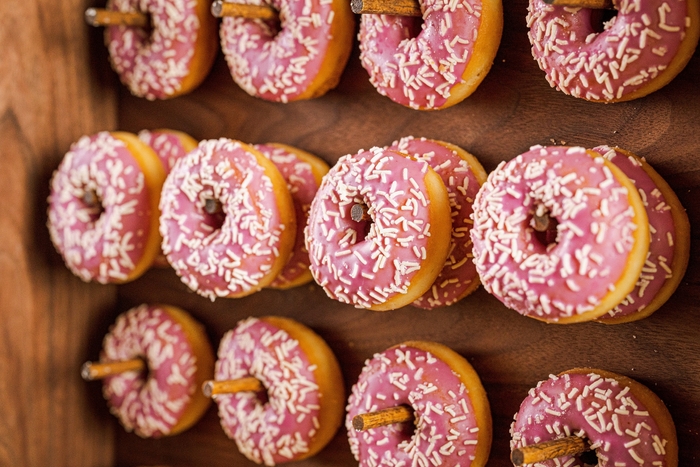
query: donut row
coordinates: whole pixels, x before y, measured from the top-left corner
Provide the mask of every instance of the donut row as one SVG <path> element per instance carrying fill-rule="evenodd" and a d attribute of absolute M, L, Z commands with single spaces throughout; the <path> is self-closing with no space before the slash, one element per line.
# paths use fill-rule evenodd
<path fill-rule="evenodd" d="M 485 466 L 491 449 L 491 416 L 487 395 L 476 372 L 463 356 L 436 342 L 410 341 L 392 347 L 368 359 L 345 405 L 344 385 L 339 364 L 327 344 L 311 330 L 292 319 L 277 317 L 247 318 L 225 334 L 219 346 L 216 362 L 203 327 L 184 311 L 172 306 L 143 304 L 120 315 L 105 337 L 99 362 L 87 362 L 81 370 L 84 380 L 103 379 L 103 393 L 111 410 L 127 431 L 153 438 L 177 434 L 197 423 L 213 398 L 217 405 L 222 428 L 247 458 L 259 464 L 271 465 L 307 458 L 322 450 L 345 420 L 351 452 L 361 466 L 434 465 Z M 627 465 L 677 466 L 678 449 L 673 421 L 663 402 L 644 385 L 621 375 L 588 368 L 576 368 L 539 382 L 523 401 L 511 427 L 511 456 L 515 465 L 595 465 Z"/>
<path fill-rule="evenodd" d="M 695 0 L 646 0 L 613 2 L 618 14 L 598 26 L 594 9 L 577 7 L 576 0 L 568 6 L 556 6 L 542 0 L 530 0 L 527 18 L 532 53 L 551 86 L 567 94 L 597 102 L 618 102 L 642 97 L 666 85 L 685 67 L 696 47 L 700 33 L 700 7 Z M 474 91 L 489 71 L 496 55 L 504 22 L 501 0 L 426 0 L 415 6 L 422 17 L 400 16 L 395 11 L 390 14 L 362 14 L 359 33 L 360 60 L 377 92 L 406 107 L 424 110 L 442 109 L 459 103 Z M 237 12 L 244 7 L 262 9 L 262 14 L 224 17 L 220 27 L 220 43 L 234 81 L 250 95 L 279 103 L 321 96 L 337 85 L 351 51 L 355 23 L 347 0 L 275 0 L 247 5 L 223 2 Z M 209 0 L 192 0 L 184 3 L 171 0 L 109 0 L 107 12 L 127 18 L 141 15 L 141 23 L 115 24 L 119 17 L 111 15 L 104 35 L 114 69 L 133 94 L 150 99 L 164 99 L 189 92 L 204 80 L 216 56 L 216 20 L 209 12 Z"/>
<path fill-rule="evenodd" d="M 315 280 L 330 298 L 362 308 L 384 311 L 411 304 L 426 309 L 452 305 L 483 284 L 485 289 L 518 313 L 548 322 L 567 323 L 597 319 L 606 323 L 628 322 L 649 316 L 673 294 L 683 276 L 689 257 L 689 220 L 673 189 L 642 159 L 620 148 L 535 147 L 498 167 L 488 175 L 475 157 L 453 144 L 408 136 L 388 146 L 341 157 L 332 169 L 315 156 L 282 144 L 250 145 L 227 139 L 196 142 L 183 133 L 163 130 L 136 135 L 103 132 L 80 140 L 72 146 L 53 178 L 48 223 L 52 239 L 70 269 L 84 280 L 121 283 L 136 278 L 157 260 L 160 243 L 166 259 L 188 287 L 205 297 L 242 297 L 267 287 L 285 289 Z"/>

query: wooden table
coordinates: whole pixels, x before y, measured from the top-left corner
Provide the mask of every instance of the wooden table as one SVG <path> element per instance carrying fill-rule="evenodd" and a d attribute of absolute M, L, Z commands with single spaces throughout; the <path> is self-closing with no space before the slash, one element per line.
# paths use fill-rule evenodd
<path fill-rule="evenodd" d="M 0 465 L 134 465 L 211 466 L 250 465 L 223 434 L 214 408 L 189 432 L 163 440 L 142 440 L 118 427 L 100 398 L 99 385 L 78 381 L 79 363 L 96 357 L 102 337 L 117 314 L 141 302 L 165 302 L 182 306 L 205 324 L 213 345 L 241 318 L 273 314 L 296 318 L 324 337 L 339 358 L 348 389 L 355 382 L 364 361 L 374 353 L 411 338 L 442 342 L 467 357 L 480 375 L 491 401 L 495 434 L 489 466 L 509 466 L 509 425 L 528 389 L 552 373 L 578 366 L 598 367 L 630 376 L 649 386 L 666 402 L 675 420 L 680 444 L 680 465 L 694 465 L 700 457 L 700 355 L 700 308 L 698 230 L 700 226 L 700 60 L 697 53 L 683 72 L 664 89 L 636 101 L 611 105 L 595 104 L 569 97 L 550 88 L 530 54 L 525 25 L 526 1 L 506 1 L 503 41 L 491 72 L 472 97 L 452 108 L 434 113 L 406 109 L 377 94 L 359 63 L 357 45 L 337 89 L 316 100 L 282 105 L 251 98 L 234 84 L 220 55 L 209 78 L 192 94 L 168 101 L 151 102 L 131 97 L 106 69 L 106 55 L 98 33 L 86 31 L 78 19 L 86 2 L 68 0 L 51 19 L 36 10 L 47 0 L 30 0 L 21 6 L 34 20 L 28 33 L 2 15 L 2 33 L 14 33 L 12 55 L 0 61 L 1 66 L 32 63 L 9 71 L 14 80 L 9 92 L 0 85 L 0 134 L 5 142 L 0 160 L 0 191 L 13 203 L 0 203 L 0 273 L 18 279 L 0 284 L 3 344 L 0 348 L 0 375 L 19 374 L 14 384 L 0 384 L 0 438 L 5 446 L 22 446 L 0 451 Z M 115 288 L 82 283 L 65 272 L 44 228 L 48 176 L 72 141 L 84 133 L 113 128 L 136 131 L 162 127 L 179 129 L 199 139 L 229 137 L 252 143 L 284 142 L 314 153 L 332 164 L 343 154 L 391 142 L 407 134 L 451 141 L 476 155 L 489 171 L 535 144 L 618 145 L 645 157 L 668 180 L 686 207 L 693 227 L 690 265 L 680 288 L 664 307 L 648 319 L 625 325 L 548 325 L 517 315 L 481 289 L 452 307 L 427 312 L 410 307 L 385 313 L 358 310 L 330 300 L 316 284 L 285 291 L 266 290 L 242 299 L 209 301 L 189 292 L 170 269 L 152 270 L 135 282 Z M 349 451 L 344 430 L 316 457 L 294 464 L 301 466 L 357 466 Z M 36 55 L 25 59 L 16 52 L 29 50 Z M 14 14 L 2 4 L 0 13 Z M 46 56 L 47 66 L 35 61 Z"/>

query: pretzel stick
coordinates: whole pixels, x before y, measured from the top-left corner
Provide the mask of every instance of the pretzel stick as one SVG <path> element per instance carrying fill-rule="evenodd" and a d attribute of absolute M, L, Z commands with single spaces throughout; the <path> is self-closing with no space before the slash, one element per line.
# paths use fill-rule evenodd
<path fill-rule="evenodd" d="M 276 20 L 278 16 L 277 10 L 269 6 L 242 4 L 218 0 L 212 3 L 211 10 L 212 15 L 218 18 L 225 17 L 241 17 L 251 19 Z"/>
<path fill-rule="evenodd" d="M 371 220 L 371 216 L 369 215 L 367 206 L 361 203 L 357 203 L 352 206 L 350 215 L 352 220 L 358 222 L 363 221 L 367 221 Z"/>
<path fill-rule="evenodd" d="M 421 6 L 417 0 L 351 0 L 351 10 L 356 14 L 380 14 L 400 16 L 411 16 L 418 17 L 422 16 Z"/>
<path fill-rule="evenodd" d="M 580 454 L 590 449 L 585 440 L 576 436 L 568 437 L 526 446 L 516 449 L 511 452 L 511 460 L 515 466 L 519 466 L 525 464 L 531 464 L 570 455 Z"/>
<path fill-rule="evenodd" d="M 116 374 L 123 373 L 129 371 L 141 371 L 146 369 L 146 365 L 143 359 L 137 358 L 131 360 L 108 362 L 86 362 L 81 369 L 81 375 L 84 380 L 88 381 L 100 379 Z"/>
<path fill-rule="evenodd" d="M 613 9 L 614 7 L 613 0 L 544 0 L 545 3 L 557 6 L 561 6 L 581 8 L 598 9 Z"/>
<path fill-rule="evenodd" d="M 125 12 L 93 8 L 88 8 L 85 12 L 85 21 L 92 26 L 113 26 L 117 25 L 141 27 L 149 26 L 150 22 L 148 15 L 140 12 Z"/>
<path fill-rule="evenodd" d="M 374 412 L 360 414 L 354 417 L 352 421 L 353 428 L 358 431 L 363 431 L 392 424 L 412 421 L 414 418 L 413 410 L 405 405 L 392 407 Z"/>
<path fill-rule="evenodd" d="M 207 397 L 211 397 L 218 394 L 230 394 L 240 392 L 257 392 L 265 390 L 262 384 L 257 378 L 251 377 L 239 378 L 241 379 L 218 381 L 210 380 L 205 382 L 202 387 L 203 394 Z"/>

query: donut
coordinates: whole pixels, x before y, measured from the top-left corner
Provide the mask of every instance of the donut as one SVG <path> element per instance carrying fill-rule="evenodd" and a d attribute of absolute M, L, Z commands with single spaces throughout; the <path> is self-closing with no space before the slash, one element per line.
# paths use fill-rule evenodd
<path fill-rule="evenodd" d="M 209 406 L 210 400 L 202 395 L 199 389 L 204 381 L 212 377 L 214 366 L 214 355 L 203 327 L 186 312 L 173 306 L 143 304 L 121 314 L 105 336 L 100 361 L 105 362 L 125 361 L 132 359 L 145 359 L 147 371 L 129 371 L 106 377 L 103 381 L 103 393 L 112 413 L 117 417 L 126 430 L 145 438 L 155 438 L 177 434 L 191 427 L 202 417 Z"/>
<path fill-rule="evenodd" d="M 688 217 L 680 201 L 669 185 L 645 160 L 624 149 L 600 146 L 593 149 L 618 167 L 633 181 L 643 200 L 650 226 L 651 239 L 648 256 L 641 274 L 634 289 L 621 303 L 597 320 L 609 324 L 614 324 L 639 320 L 649 316 L 667 301 L 679 285 L 688 264 L 690 229 Z"/>
<path fill-rule="evenodd" d="M 367 14 L 362 15 L 359 34 L 361 64 L 370 75 L 370 81 L 380 94 L 389 97 L 392 101 L 414 109 L 427 110 L 443 109 L 459 103 L 475 91 L 489 71 L 497 52 L 503 27 L 502 5 L 500 0 L 426 0 L 420 2 L 423 13 L 421 25 L 420 19 L 411 17 Z"/>
<path fill-rule="evenodd" d="M 674 423 L 665 405 L 652 391 L 634 380 L 608 371 L 586 368 L 575 368 L 540 382 L 523 401 L 511 427 L 511 448 L 517 448 L 567 436 L 583 437 L 597 456 L 598 465 L 634 466 L 643 465 L 674 467 L 678 466 L 678 448 Z M 539 466 L 583 466 L 584 462 L 577 456 L 567 456 L 535 464 Z"/>
<path fill-rule="evenodd" d="M 334 355 L 323 339 L 305 326 L 291 319 L 270 316 L 243 320 L 223 337 L 219 347 L 215 373 L 216 380 L 232 380 L 252 376 L 261 382 L 265 391 L 261 393 L 247 392 L 215 395 L 222 427 L 227 436 L 235 441 L 241 453 L 254 462 L 270 465 L 307 458 L 316 454 L 331 440 L 342 422 L 345 393 L 340 368 Z"/>
<path fill-rule="evenodd" d="M 278 275 L 288 259 L 295 241 L 296 221 L 292 199 L 284 179 L 273 163 L 252 147 L 238 141 L 222 138 L 200 142 L 199 146 L 177 162 L 164 183 L 161 198 L 160 232 L 163 238 L 163 251 L 168 261 L 185 284 L 199 294 L 212 300 L 218 297 L 241 297 L 253 293 L 270 284 Z M 219 204 L 218 212 L 207 212 L 209 202 Z"/>
<path fill-rule="evenodd" d="M 290 146 L 276 143 L 254 145 L 255 148 L 272 161 L 285 179 L 294 204 L 295 216 L 297 220 L 297 227 L 295 241 L 291 255 L 283 269 L 268 287 L 279 289 L 287 289 L 308 283 L 313 279 L 309 268 L 309 255 L 304 242 L 304 230 L 308 217 L 310 206 L 324 176 L 329 170 L 329 166 L 322 160 L 312 154 Z"/>
<path fill-rule="evenodd" d="M 52 177 L 48 211 L 48 229 L 54 245 L 63 258 L 67 267 L 82 280 L 103 283 L 123 283 L 136 279 L 150 267 L 159 251 L 160 236 L 158 232 L 158 201 L 165 174 L 156 154 L 133 134 L 122 132 L 102 132 L 82 138 L 72 145 Z"/>
<path fill-rule="evenodd" d="M 421 341 L 409 341 L 377 354 L 366 362 L 357 382 L 353 387 L 348 401 L 346 423 L 351 451 L 360 466 L 435 465 L 474 467 L 486 465 L 491 446 L 492 424 L 488 399 L 477 374 L 467 360 L 447 347 L 438 343 Z M 413 426 L 407 423 L 389 425 L 360 432 L 353 429 L 352 420 L 359 414 L 375 411 L 398 405 L 407 405 L 413 410 L 414 420 Z"/>
<path fill-rule="evenodd" d="M 351 51 L 354 31 L 354 17 L 350 9 L 349 2 L 341 0 L 251 0 L 250 4 L 269 5 L 279 12 L 279 23 L 239 17 L 223 17 L 220 29 L 221 47 L 234 81 L 250 95 L 274 102 L 287 102 L 319 97 L 337 85 Z"/>
<path fill-rule="evenodd" d="M 479 286 L 479 279 L 472 258 L 472 244 L 469 232 L 471 225 L 472 203 L 480 187 L 485 181 L 487 176 L 485 170 L 474 156 L 457 146 L 441 141 L 422 138 L 418 139 L 408 136 L 394 143 L 391 148 L 408 154 L 417 159 L 426 161 L 440 176 L 447 189 L 451 210 L 452 228 L 449 252 L 446 262 L 429 291 L 411 304 L 416 307 L 427 309 L 452 305 L 474 291 Z"/>
<path fill-rule="evenodd" d="M 168 129 L 159 129 L 155 130 L 143 130 L 138 133 L 139 139 L 151 147 L 163 164 L 166 174 L 170 173 L 177 160 L 196 148 L 198 143 L 194 138 L 184 132 Z"/>
<path fill-rule="evenodd" d="M 198 86 L 208 74 L 218 50 L 216 34 L 217 21 L 209 12 L 211 2 L 204 0 L 109 0 L 107 10 L 146 13 L 150 18 L 150 26 L 146 28 L 131 26 L 113 25 L 105 28 L 105 40 L 109 53 L 112 66 L 123 84 L 136 96 L 151 100 L 172 98 L 189 92 Z"/>
<path fill-rule="evenodd" d="M 548 147 L 536 146 L 508 162 L 502 162 L 489 176 L 477 195 L 474 204 L 474 223 L 471 234 L 475 264 L 484 288 L 510 308 L 526 316 L 549 322 L 568 323 L 587 321 L 600 317 L 622 301 L 635 286 L 644 265 L 649 247 L 649 224 L 641 197 L 630 180 L 613 164 L 580 147 Z M 556 228 L 548 228 L 555 236 L 551 239 L 538 236 L 533 226 L 541 215 L 547 215 Z"/>
<path fill-rule="evenodd" d="M 374 148 L 352 155 L 343 156 L 324 178 L 312 203 L 304 239 L 310 256 L 310 269 L 315 280 L 331 298 L 361 308 L 384 311 L 410 304 L 424 294 L 433 284 L 447 257 L 451 233 L 450 207 L 446 189 L 439 175 L 424 161 L 417 161 L 401 153 L 381 148 Z M 353 221 L 350 210 L 357 205 L 368 206 L 368 220 Z"/>
<path fill-rule="evenodd" d="M 528 35 L 532 48 L 532 54 L 552 87 L 569 95 L 596 102 L 619 102 L 640 98 L 665 86 L 684 68 L 695 50 L 700 34 L 700 4 L 694 0 L 681 0 L 670 2 L 659 0 L 615 1 L 616 15 L 605 23 L 601 33 L 594 28 L 594 10 L 549 5 L 542 0 L 530 0 L 527 14 Z"/>

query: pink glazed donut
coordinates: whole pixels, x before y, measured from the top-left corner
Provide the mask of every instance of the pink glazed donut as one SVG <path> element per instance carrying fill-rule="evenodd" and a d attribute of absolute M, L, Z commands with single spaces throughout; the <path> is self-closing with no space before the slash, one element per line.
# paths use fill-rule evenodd
<path fill-rule="evenodd" d="M 578 367 L 539 383 L 523 401 L 511 427 L 511 449 L 570 436 L 576 436 L 586 439 L 591 449 L 595 450 L 599 466 L 641 466 L 677 467 L 678 463 L 678 448 L 674 423 L 664 404 L 652 391 L 632 379 L 606 371 Z M 584 467 L 584 462 L 577 456 L 566 456 L 536 464 L 545 467 L 565 466 L 574 467 Z"/>
<path fill-rule="evenodd" d="M 362 15 L 359 36 L 362 65 L 370 76 L 370 81 L 380 94 L 389 97 L 392 101 L 411 108 L 423 110 L 434 110 L 449 107 L 460 102 L 474 92 L 490 70 L 499 45 L 503 24 L 501 0 L 426 0 L 420 2 L 423 13 L 421 26 L 418 19 L 409 17 L 367 14 Z"/>
<path fill-rule="evenodd" d="M 280 289 L 285 289 L 305 284 L 312 280 L 312 276 L 309 270 L 309 255 L 304 240 L 304 231 L 308 218 L 310 207 L 324 175 L 329 171 L 329 167 L 324 161 L 309 153 L 293 147 L 276 143 L 253 145 L 256 149 L 273 162 L 285 179 L 293 201 L 297 224 L 295 243 L 290 257 L 282 271 L 268 287 Z"/>
<path fill-rule="evenodd" d="M 139 436 L 156 438 L 180 433 L 196 423 L 206 411 L 210 402 L 199 389 L 205 380 L 212 377 L 214 366 L 214 356 L 203 327 L 184 311 L 172 306 L 143 304 L 120 315 L 104 339 L 101 362 L 124 361 L 141 357 L 146 363 L 148 372 L 130 371 L 107 377 L 103 381 L 103 392 L 112 413 L 116 416 L 127 431 L 132 431 Z"/>
<path fill-rule="evenodd" d="M 198 143 L 196 140 L 187 134 L 179 131 L 167 129 L 159 129 L 157 130 L 143 130 L 138 133 L 139 139 L 150 146 L 161 161 L 167 175 L 173 168 L 177 160 L 183 157 L 188 153 L 196 148 Z"/>
<path fill-rule="evenodd" d="M 158 230 L 158 201 L 165 174 L 156 154 L 133 134 L 121 132 L 101 132 L 91 136 L 85 136 L 72 145 L 52 178 L 48 214 L 48 227 L 53 244 L 62 256 L 68 268 L 82 280 L 103 283 L 123 283 L 137 278 L 151 266 L 158 252 L 160 237 Z"/>
<path fill-rule="evenodd" d="M 413 306 L 426 309 L 452 305 L 474 291 L 479 286 L 479 279 L 472 258 L 472 243 L 469 233 L 473 221 L 471 219 L 473 201 L 481 185 L 485 182 L 487 174 L 477 159 L 466 151 L 450 143 L 422 138 L 418 139 L 408 136 L 394 143 L 390 148 L 403 152 L 419 160 L 425 160 L 440 176 L 447 189 L 451 208 L 452 229 L 449 254 L 443 267 L 429 291 L 417 300 L 413 302 Z"/>
<path fill-rule="evenodd" d="M 490 408 L 485 391 L 475 371 L 463 357 L 441 344 L 421 341 L 410 341 L 383 351 L 366 362 L 357 382 L 353 387 L 348 401 L 346 423 L 352 453 L 362 467 L 409 465 L 426 466 L 439 465 L 450 466 L 477 467 L 486 465 L 490 450 L 492 433 Z M 414 423 L 393 424 L 360 432 L 353 428 L 352 421 L 355 416 L 393 407 L 398 405 L 410 406 L 414 414 Z"/>
<path fill-rule="evenodd" d="M 688 263 L 690 230 L 688 216 L 674 192 L 655 170 L 646 161 L 625 150 L 603 146 L 592 149 L 612 162 L 624 172 L 634 183 L 642 198 L 650 225 L 651 239 L 649 253 L 635 288 L 620 304 L 598 319 L 603 323 L 614 324 L 638 320 L 649 316 L 661 306 L 673 293 L 681 281 Z"/>
<path fill-rule="evenodd" d="M 161 198 L 160 230 L 163 237 L 163 251 L 171 265 L 184 283 L 199 294 L 213 300 L 217 297 L 240 297 L 253 293 L 270 284 L 279 273 L 288 259 L 295 240 L 296 226 L 293 203 L 284 179 L 272 163 L 253 147 L 237 141 L 223 139 L 202 141 L 196 149 L 178 161 L 164 183 Z M 210 204 L 219 208 L 211 212 L 206 211 Z"/>
<path fill-rule="evenodd" d="M 593 10 L 549 5 L 542 0 L 530 0 L 527 21 L 532 52 L 551 86 L 569 95 L 597 102 L 616 102 L 636 99 L 657 90 L 670 82 L 685 66 L 695 50 L 700 34 L 700 4 L 694 0 L 619 0 L 614 2 L 618 14 L 605 24 L 603 32 L 597 32 L 592 23 Z"/>
<path fill-rule="evenodd" d="M 351 51 L 354 28 L 354 17 L 346 0 L 252 0 L 250 4 L 269 5 L 279 12 L 279 25 L 259 19 L 248 19 L 240 17 L 224 17 L 220 28 L 221 46 L 234 81 L 250 95 L 274 102 L 286 102 L 319 97 L 337 85 Z"/>
<path fill-rule="evenodd" d="M 641 198 L 631 181 L 613 164 L 596 154 L 577 147 L 536 147 L 508 162 L 502 162 L 490 175 L 478 194 L 474 204 L 474 225 L 471 231 L 476 267 L 485 288 L 507 306 L 524 315 L 549 322 L 568 323 L 592 320 L 608 312 L 631 292 L 641 273 L 649 249 L 649 224 Z M 545 214 L 556 226 L 555 237 L 552 241 L 540 239 L 533 227 L 537 217 Z"/>
<path fill-rule="evenodd" d="M 323 339 L 305 326 L 288 318 L 274 317 L 245 319 L 223 337 L 219 347 L 215 375 L 217 381 L 234 380 L 252 376 L 261 382 L 267 393 L 243 392 L 215 395 L 222 427 L 228 437 L 234 439 L 242 454 L 251 460 L 268 466 L 309 457 L 317 453 L 332 439 L 342 422 L 345 394 L 341 371 L 334 355 Z"/>
<path fill-rule="evenodd" d="M 216 39 L 216 19 L 209 13 L 210 1 L 202 0 L 110 0 L 106 8 L 116 11 L 145 13 L 149 15 L 151 24 L 149 28 L 117 25 L 106 27 L 105 38 L 113 67 L 124 85 L 135 95 L 150 100 L 171 98 L 189 92 L 200 84 L 209 72 L 217 52 Z"/>
<path fill-rule="evenodd" d="M 451 233 L 450 207 L 446 189 L 439 176 L 425 161 L 417 161 L 404 154 L 387 149 L 373 148 L 356 154 L 343 156 L 324 178 L 311 207 L 305 238 L 311 261 L 310 268 L 316 282 L 323 287 L 330 298 L 359 307 L 381 311 L 395 309 L 415 301 L 429 289 L 443 266 L 448 253 Z M 352 220 L 351 211 L 355 205 L 367 206 L 367 219 L 359 221 Z"/>

